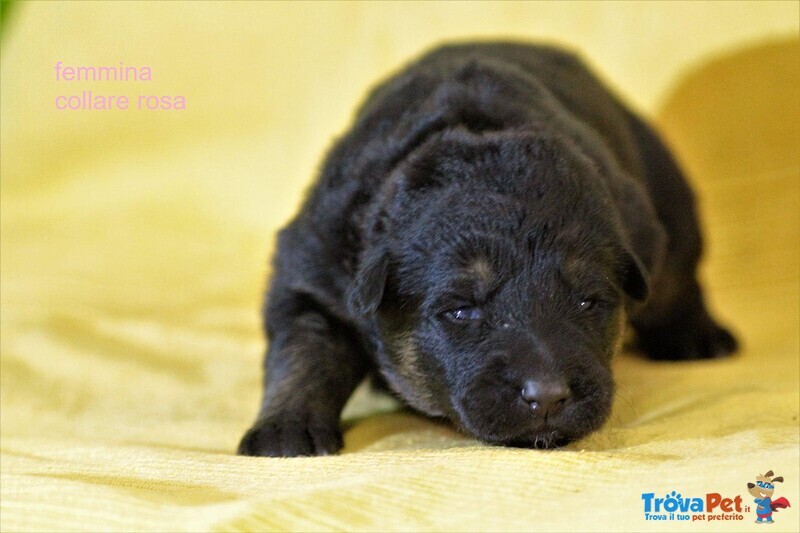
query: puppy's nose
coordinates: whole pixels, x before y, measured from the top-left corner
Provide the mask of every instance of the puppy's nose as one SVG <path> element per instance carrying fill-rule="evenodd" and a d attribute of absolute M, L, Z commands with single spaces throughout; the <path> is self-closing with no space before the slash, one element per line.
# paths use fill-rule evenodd
<path fill-rule="evenodd" d="M 521 398 L 530 405 L 531 409 L 541 416 L 552 416 L 561 411 L 571 395 L 570 390 L 568 385 L 562 381 L 558 380 L 539 381 L 530 379 L 524 382 L 521 391 Z"/>

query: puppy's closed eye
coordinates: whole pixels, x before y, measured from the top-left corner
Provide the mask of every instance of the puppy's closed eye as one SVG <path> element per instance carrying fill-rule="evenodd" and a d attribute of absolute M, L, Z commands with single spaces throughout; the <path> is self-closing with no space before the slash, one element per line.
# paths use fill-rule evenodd
<path fill-rule="evenodd" d="M 452 321 L 461 323 L 482 321 L 485 317 L 484 313 L 479 307 L 463 306 L 445 312 L 445 316 Z"/>
<path fill-rule="evenodd" d="M 619 303 L 619 299 L 606 292 L 600 291 L 593 292 L 588 290 L 574 298 L 578 311 L 586 313 L 614 309 Z"/>

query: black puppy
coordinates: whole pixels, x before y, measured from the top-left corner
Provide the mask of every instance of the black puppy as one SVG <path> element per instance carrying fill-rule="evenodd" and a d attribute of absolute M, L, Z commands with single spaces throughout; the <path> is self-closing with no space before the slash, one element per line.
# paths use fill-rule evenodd
<path fill-rule="evenodd" d="M 446 418 L 483 441 L 519 446 L 547 447 L 562 445 L 602 426 L 610 411 L 614 387 L 609 364 L 627 319 L 632 325 L 642 351 L 652 358 L 679 360 L 718 357 L 736 350 L 736 340 L 708 315 L 695 272 L 702 248 L 693 196 L 678 166 L 653 131 L 612 96 L 575 56 L 549 47 L 510 43 L 448 45 L 431 52 L 375 89 L 358 113 L 353 128 L 330 150 L 319 178 L 296 218 L 279 235 L 272 282 L 265 308 L 268 347 L 264 394 L 258 419 L 241 441 L 239 454 L 289 456 L 334 453 L 342 447 L 339 414 L 355 387 L 368 375 L 379 376 L 406 403 L 428 415 Z"/>

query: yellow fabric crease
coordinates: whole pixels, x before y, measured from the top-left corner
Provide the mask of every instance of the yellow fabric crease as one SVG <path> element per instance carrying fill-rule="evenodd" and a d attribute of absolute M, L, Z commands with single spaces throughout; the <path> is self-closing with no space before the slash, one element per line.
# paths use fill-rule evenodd
<path fill-rule="evenodd" d="M 87 530 L 610 530 L 752 530 L 754 512 L 737 522 L 652 524 L 642 518 L 642 492 L 741 495 L 751 505 L 745 484 L 770 468 L 786 478 L 774 495 L 788 498 L 793 507 L 776 513 L 772 531 L 800 530 L 800 377 L 800 55 L 796 2 L 692 3 L 299 3 L 90 3 L 18 4 L 2 37 L 2 167 L 0 283 L 0 528 L 4 531 Z M 630 352 L 615 360 L 618 393 L 612 417 L 603 430 L 560 451 L 537 451 L 489 447 L 361 389 L 345 413 L 345 449 L 340 456 L 292 459 L 243 458 L 231 454 L 255 413 L 260 391 L 261 340 L 258 310 L 274 233 L 292 214 L 323 152 L 369 85 L 421 50 L 446 38 L 499 35 L 557 40 L 581 49 L 599 71 L 659 124 L 693 179 L 706 229 L 707 253 L 702 272 L 713 308 L 738 334 L 743 350 L 731 359 L 675 364 L 649 362 Z M 56 111 L 53 98 L 87 89 L 110 94 L 185 94 L 187 111 Z M 73 83 L 54 80 L 55 62 L 76 65 L 150 65 L 153 82 Z"/>

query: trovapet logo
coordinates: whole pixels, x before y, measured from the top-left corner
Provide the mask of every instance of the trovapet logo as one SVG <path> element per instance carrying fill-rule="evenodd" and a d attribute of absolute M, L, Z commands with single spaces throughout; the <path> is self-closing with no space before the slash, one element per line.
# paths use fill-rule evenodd
<path fill-rule="evenodd" d="M 698 521 L 743 520 L 745 515 L 741 514 L 749 510 L 749 506 L 742 506 L 742 497 L 738 495 L 734 497 L 725 497 L 718 493 L 708 493 L 702 496 L 696 496 L 686 497 L 676 491 L 672 491 L 663 497 L 658 497 L 653 493 L 643 493 L 642 497 L 644 509 L 644 516 L 646 520 L 677 521 Z"/>
<path fill-rule="evenodd" d="M 772 469 L 765 474 L 756 476 L 755 482 L 747 483 L 748 492 L 754 499 L 755 505 L 751 505 L 740 495 L 726 495 L 716 492 L 709 492 L 703 495 L 686 496 L 675 490 L 668 492 L 662 497 L 653 492 L 648 492 L 641 495 L 644 519 L 650 521 L 683 521 L 687 522 L 704 521 L 743 521 L 746 513 L 756 512 L 756 523 L 774 523 L 772 515 L 779 510 L 789 508 L 791 503 L 785 498 L 772 499 L 776 484 L 784 481 L 782 476 L 775 476 Z"/>

